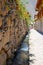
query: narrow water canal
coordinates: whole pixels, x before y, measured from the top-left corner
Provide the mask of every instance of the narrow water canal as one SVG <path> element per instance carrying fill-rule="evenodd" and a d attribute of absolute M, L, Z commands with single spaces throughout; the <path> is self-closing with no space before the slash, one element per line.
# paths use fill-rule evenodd
<path fill-rule="evenodd" d="M 20 48 L 17 52 L 17 53 L 16 57 L 15 57 L 12 65 L 28 65 L 29 64 L 29 60 L 28 62 L 29 58 L 28 55 L 29 57 L 29 52 L 28 48 L 29 50 L 28 39 L 28 35 L 27 35 L 22 44 Z"/>
<path fill-rule="evenodd" d="M 14 60 L 10 60 L 7 64 L 8 65 L 29 65 L 29 44 L 28 43 L 29 37 L 28 33 L 25 38 L 21 44 L 20 48 L 19 48 L 15 54 L 16 56 L 12 59 Z"/>

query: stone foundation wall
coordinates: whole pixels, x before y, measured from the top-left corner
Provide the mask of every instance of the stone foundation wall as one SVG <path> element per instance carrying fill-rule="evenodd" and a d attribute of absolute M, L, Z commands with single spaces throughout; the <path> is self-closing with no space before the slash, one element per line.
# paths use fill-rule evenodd
<path fill-rule="evenodd" d="M 20 43 L 21 41 L 28 31 L 28 28 L 26 24 L 26 21 L 19 17 L 18 13 L 16 11 L 16 5 L 15 0 L 12 0 L 12 3 L 11 1 L 10 3 L 11 0 L 8 1 L 9 0 L 0 0 L 0 65 L 6 65 L 6 60 L 10 58 L 13 58 L 14 56 L 14 51 L 15 53 L 20 45 Z"/>

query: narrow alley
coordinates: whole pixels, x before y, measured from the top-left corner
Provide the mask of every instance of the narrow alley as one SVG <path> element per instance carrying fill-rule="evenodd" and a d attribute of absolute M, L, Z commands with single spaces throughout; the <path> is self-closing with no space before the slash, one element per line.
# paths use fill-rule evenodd
<path fill-rule="evenodd" d="M 43 0 L 0 0 L 0 65 L 43 65 Z"/>

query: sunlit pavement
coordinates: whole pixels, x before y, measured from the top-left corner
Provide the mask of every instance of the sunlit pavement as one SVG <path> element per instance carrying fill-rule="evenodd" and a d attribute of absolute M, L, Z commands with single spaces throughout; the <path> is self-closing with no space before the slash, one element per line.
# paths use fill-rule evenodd
<path fill-rule="evenodd" d="M 30 54 L 33 54 L 33 56 L 30 56 L 30 60 L 34 60 L 31 62 L 30 61 L 30 65 L 43 65 L 43 35 L 42 35 L 35 30 L 33 29 L 31 29 L 30 32 L 29 45 L 30 43 L 30 51 L 29 49 Z"/>

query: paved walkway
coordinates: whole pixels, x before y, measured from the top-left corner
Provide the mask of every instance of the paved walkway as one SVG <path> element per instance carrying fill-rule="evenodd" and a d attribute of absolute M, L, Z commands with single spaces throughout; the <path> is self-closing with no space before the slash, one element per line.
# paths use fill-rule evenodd
<path fill-rule="evenodd" d="M 30 60 L 33 60 L 32 64 L 30 61 L 30 65 L 43 65 L 43 35 L 42 35 L 35 30 L 33 29 L 31 29 L 30 32 L 30 40 L 29 38 L 30 50 L 29 50 L 31 55 L 32 54 L 33 54 L 32 58 L 30 55 Z"/>

